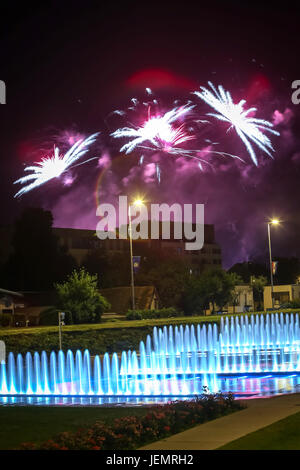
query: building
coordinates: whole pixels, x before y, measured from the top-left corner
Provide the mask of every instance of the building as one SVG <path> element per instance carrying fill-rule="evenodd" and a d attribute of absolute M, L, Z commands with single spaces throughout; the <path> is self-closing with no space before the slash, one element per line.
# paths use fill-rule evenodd
<path fill-rule="evenodd" d="M 111 305 L 111 307 L 107 313 L 126 314 L 128 310 L 132 308 L 131 287 L 117 287 L 113 288 L 101 289 L 101 293 L 108 301 Z M 151 310 L 159 308 L 159 301 L 157 292 L 154 286 L 135 286 L 134 290 L 135 296 L 135 302 L 136 310 Z"/>
<path fill-rule="evenodd" d="M 163 251 L 168 251 L 178 255 L 187 257 L 190 259 L 197 259 L 199 263 L 204 268 L 208 266 L 222 266 L 222 255 L 220 246 L 216 243 L 215 239 L 214 226 L 210 224 L 204 224 L 204 247 L 200 250 L 185 250 L 185 243 L 189 240 L 174 238 L 174 222 L 170 222 L 170 239 L 163 239 L 161 226 L 159 232 L 159 239 L 155 240 L 151 239 L 133 241 L 134 250 L 134 254 L 138 255 L 139 244 L 146 245 L 151 248 Z M 110 239 L 100 240 L 97 236 L 95 230 L 66 228 L 53 228 L 53 232 L 57 237 L 60 244 L 66 248 L 67 252 L 73 256 L 78 264 L 80 265 L 86 256 L 91 253 L 96 249 L 102 249 L 109 253 L 120 252 L 129 253 L 129 239 Z M 13 234 L 13 227 L 9 226 L 0 228 L 0 264 L 5 263 L 12 252 L 11 242 Z M 150 228 L 148 233 L 151 233 Z"/>
<path fill-rule="evenodd" d="M 105 247 L 103 242 L 98 239 L 94 230 L 83 229 L 63 228 L 53 228 L 53 232 L 58 239 L 60 245 L 64 247 L 69 254 L 74 257 L 79 266 L 81 264 L 86 256 L 94 250 L 100 248 L 113 249 L 117 248 L 112 243 L 110 247 L 106 242 Z M 119 249 L 122 251 L 120 243 Z M 110 240 L 113 242 L 116 240 Z"/>
<path fill-rule="evenodd" d="M 23 308 L 24 306 L 24 297 L 22 293 L 18 292 L 16 292 L 4 289 L 0 289 L 0 315 L 7 314 L 13 316 L 16 310 L 16 309 Z"/>
<path fill-rule="evenodd" d="M 208 266 L 222 266 L 222 255 L 220 246 L 215 242 L 214 225 L 205 224 L 204 229 L 204 247 L 200 250 L 185 250 L 186 239 L 184 238 L 179 240 L 174 238 L 174 225 L 171 221 L 170 239 L 162 239 L 161 230 L 159 239 L 155 240 L 149 239 L 133 241 L 134 250 L 134 254 L 138 255 L 139 244 L 143 244 L 150 248 L 163 251 L 168 251 L 178 255 L 187 257 L 190 259 L 197 259 L 204 268 Z M 104 240 L 100 240 L 97 236 L 95 231 L 91 230 L 64 228 L 54 228 L 53 231 L 58 238 L 61 245 L 74 257 L 78 264 L 81 264 L 85 257 L 95 249 L 102 249 L 109 253 L 120 252 L 129 253 L 129 239 L 114 239 L 108 238 Z"/>
<path fill-rule="evenodd" d="M 54 291 L 46 292 L 15 292 L 8 290 L 0 289 L 0 322 L 5 326 L 29 326 L 38 325 L 41 313 L 56 304 L 56 295 Z"/>
<path fill-rule="evenodd" d="M 254 304 L 253 287 L 249 285 L 236 285 L 234 289 L 233 296 L 233 301 L 227 305 L 227 309 L 228 313 L 243 313 L 251 311 L 254 311 Z"/>
<path fill-rule="evenodd" d="M 274 285 L 273 288 L 274 308 L 278 308 L 282 305 L 292 301 L 300 299 L 300 284 L 291 284 L 289 285 Z M 269 285 L 264 287 L 264 310 L 272 309 L 271 285 L 270 287 Z"/>

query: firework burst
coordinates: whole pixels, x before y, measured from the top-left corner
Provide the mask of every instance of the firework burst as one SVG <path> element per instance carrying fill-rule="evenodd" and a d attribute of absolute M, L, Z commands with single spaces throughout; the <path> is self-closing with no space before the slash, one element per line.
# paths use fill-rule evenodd
<path fill-rule="evenodd" d="M 207 113 L 207 115 L 214 117 L 219 120 L 227 122 L 231 125 L 228 130 L 234 128 L 246 147 L 250 155 L 253 162 L 258 166 L 257 158 L 250 141 L 254 143 L 263 151 L 273 158 L 272 152 L 274 149 L 268 136 L 263 132 L 269 132 L 275 135 L 281 135 L 271 127 L 274 125 L 268 121 L 249 116 L 258 110 L 254 107 L 244 109 L 246 101 L 242 100 L 236 104 L 233 101 L 230 93 L 220 85 L 217 90 L 212 83 L 208 82 L 212 90 L 200 86 L 201 92 L 194 92 L 194 94 L 214 109 L 217 113 Z"/>
<path fill-rule="evenodd" d="M 157 100 L 153 98 L 153 94 L 150 88 L 146 88 L 146 93 L 151 97 L 151 101 L 141 103 L 135 98 L 130 99 L 132 104 L 126 112 L 117 110 L 113 113 L 121 116 L 125 116 L 130 126 L 122 127 L 110 134 L 114 139 L 127 139 L 127 142 L 120 148 L 120 152 L 124 152 L 127 155 L 131 153 L 136 149 L 140 149 L 143 153 L 140 157 L 140 164 L 144 163 L 145 152 L 166 154 L 177 157 L 183 157 L 197 160 L 199 168 L 203 169 L 202 163 L 209 163 L 206 158 L 203 158 L 203 154 L 214 154 L 220 156 L 229 156 L 235 158 L 240 158 L 234 155 L 212 149 L 216 143 L 211 143 L 210 150 L 203 150 L 203 145 L 207 147 L 207 141 L 201 142 L 200 149 L 198 148 L 199 142 L 199 133 L 195 131 L 195 127 L 199 131 L 199 125 L 202 129 L 210 123 L 206 120 L 195 120 L 193 111 L 196 105 L 190 101 L 183 105 L 179 106 L 178 100 L 174 104 L 175 106 L 170 110 L 166 112 L 162 112 Z M 134 120 L 138 125 L 132 124 L 129 115 L 134 111 Z M 158 181 L 160 181 L 161 174 L 159 169 L 157 176 Z M 190 144 L 191 140 L 195 143 L 191 146 Z"/>
<path fill-rule="evenodd" d="M 181 118 L 189 113 L 194 107 L 194 105 L 190 106 L 186 105 L 174 108 L 164 114 L 155 113 L 154 115 L 151 115 L 151 105 L 148 103 L 148 118 L 141 126 L 133 127 L 125 127 L 118 129 L 110 135 L 115 138 L 127 138 L 132 139 L 120 148 L 120 152 L 124 152 L 128 154 L 138 147 L 143 148 L 147 148 L 155 150 L 160 150 L 169 153 L 177 153 L 181 150 L 177 146 L 195 138 L 195 136 L 188 134 L 185 128 L 185 124 L 175 125 Z"/>
<path fill-rule="evenodd" d="M 94 143 L 99 133 L 95 133 L 85 139 L 78 140 L 68 151 L 65 155 L 61 155 L 58 147 L 54 146 L 54 154 L 50 157 L 45 157 L 34 165 L 26 167 L 23 171 L 32 173 L 22 177 L 15 181 L 14 184 L 18 183 L 20 184 L 29 183 L 18 191 L 15 195 L 15 197 L 19 197 L 24 194 L 46 183 L 54 178 L 59 178 L 64 173 L 74 167 L 88 162 L 90 159 L 74 165 L 82 156 L 86 154 L 90 145 Z"/>

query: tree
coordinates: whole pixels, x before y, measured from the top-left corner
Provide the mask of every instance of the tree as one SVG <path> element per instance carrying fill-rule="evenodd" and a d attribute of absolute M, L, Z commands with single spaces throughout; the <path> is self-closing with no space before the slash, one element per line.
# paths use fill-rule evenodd
<path fill-rule="evenodd" d="M 251 277 L 251 281 L 250 283 L 253 288 L 253 293 L 254 301 L 258 303 L 257 307 L 258 311 L 262 309 L 264 288 L 266 284 L 267 286 L 268 281 L 266 277 L 264 276 L 259 276 L 257 277 L 253 276 Z"/>
<path fill-rule="evenodd" d="M 216 304 L 221 309 L 232 300 L 232 293 L 236 283 L 240 283 L 241 280 L 239 276 L 233 275 L 231 273 L 227 273 L 221 269 L 217 268 L 204 271 L 199 278 L 193 278 L 187 283 L 183 298 L 183 306 L 185 313 L 190 314 L 203 312 L 204 309 L 209 307 L 209 304 L 212 303 L 214 312 Z"/>
<path fill-rule="evenodd" d="M 182 302 L 182 306 L 184 311 L 186 315 L 198 314 L 202 314 L 205 309 L 209 308 L 209 304 L 213 299 L 214 292 L 220 287 L 220 283 L 216 277 L 200 276 L 200 278 L 191 278 L 186 284 L 183 296 Z"/>
<path fill-rule="evenodd" d="M 71 313 L 72 322 L 76 324 L 83 323 L 94 323 L 100 321 L 102 313 L 110 308 L 110 305 L 97 289 L 97 275 L 91 275 L 82 268 L 78 270 L 74 270 L 72 274 L 68 277 L 67 281 L 63 283 L 58 283 L 55 285 L 59 301 L 58 307 L 62 310 Z"/>
<path fill-rule="evenodd" d="M 214 310 L 215 303 L 222 310 L 224 306 L 230 302 L 232 298 L 232 292 L 236 284 L 238 278 L 236 275 L 232 277 L 232 273 L 228 273 L 221 269 L 217 269 L 212 271 L 211 275 L 217 278 L 219 282 L 219 286 L 213 295 L 212 300 Z"/>
<path fill-rule="evenodd" d="M 142 268 L 136 277 L 136 285 L 154 285 L 158 292 L 160 303 L 162 307 L 173 307 L 177 308 L 181 306 L 183 293 L 187 282 L 191 276 L 189 264 L 184 260 L 178 256 L 178 258 L 171 257 L 173 258 L 158 260 L 155 267 L 153 267 L 149 270 Z"/>
<path fill-rule="evenodd" d="M 28 208 L 15 220 L 12 241 L 12 253 L 9 258 L 2 271 L 3 283 L 8 288 L 23 290 L 47 290 L 53 288 L 53 283 L 62 280 L 73 270 L 76 265 L 75 260 L 59 244 L 57 239 L 52 231 L 53 218 L 50 211 L 46 211 L 40 208 Z"/>
<path fill-rule="evenodd" d="M 83 261 L 81 266 L 85 268 L 90 274 L 97 274 L 98 278 L 99 287 L 104 288 L 126 286 L 130 286 L 130 252 L 126 253 L 121 252 L 109 253 L 102 249 L 98 249 L 88 254 Z"/>
<path fill-rule="evenodd" d="M 237 304 L 238 306 L 239 293 L 234 288 L 235 286 L 243 284 L 243 280 L 241 277 L 241 276 L 234 272 L 228 273 L 228 275 L 232 277 L 231 278 L 233 284 L 233 288 L 231 292 L 231 301 L 233 308 L 233 313 L 235 313 L 235 308 Z"/>
<path fill-rule="evenodd" d="M 275 283 L 281 285 L 288 284 L 292 284 L 296 283 L 298 278 L 300 274 L 300 263 L 299 259 L 295 257 L 287 258 L 279 258 L 275 258 L 278 262 L 277 272 L 274 277 Z"/>
<path fill-rule="evenodd" d="M 85 269 L 89 274 L 93 275 L 97 275 L 98 287 L 101 285 L 102 288 L 107 287 L 111 287 L 106 285 L 106 281 L 107 277 L 109 278 L 108 272 L 109 270 L 109 263 L 108 254 L 106 250 L 100 249 L 96 249 L 87 254 L 83 260 L 81 264 L 81 268 Z"/>
<path fill-rule="evenodd" d="M 230 268 L 228 272 L 231 273 L 235 273 L 239 275 L 245 283 L 250 283 L 251 279 L 251 276 L 268 276 L 268 271 L 267 266 L 256 261 L 251 261 L 247 262 L 237 263 L 235 265 Z"/>

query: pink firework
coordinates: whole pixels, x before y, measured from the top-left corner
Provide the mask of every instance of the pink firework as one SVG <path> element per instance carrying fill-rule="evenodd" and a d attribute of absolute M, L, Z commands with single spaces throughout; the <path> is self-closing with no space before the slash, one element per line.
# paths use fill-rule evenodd
<path fill-rule="evenodd" d="M 198 148 L 199 140 L 199 136 L 194 130 L 195 127 L 206 126 L 208 121 L 194 120 L 192 111 L 196 106 L 190 102 L 179 107 L 176 101 L 173 108 L 166 112 L 162 111 L 157 100 L 153 98 L 153 94 L 150 88 L 146 88 L 147 94 L 151 96 L 151 100 L 146 102 L 141 103 L 135 98 L 131 99 L 132 105 L 125 111 L 118 110 L 113 113 L 125 117 L 129 126 L 119 128 L 110 135 L 114 138 L 127 140 L 119 150 L 127 155 L 136 150 L 145 150 L 153 154 L 159 152 L 177 157 L 185 157 L 197 160 L 202 170 L 202 163 L 209 163 L 206 158 L 199 156 L 204 153 L 201 149 L 206 142 L 201 142 L 200 149 Z M 211 149 L 208 153 L 237 158 L 236 156 Z M 192 140 L 198 142 L 192 146 L 186 144 Z M 140 154 L 140 165 L 144 160 L 144 155 Z M 146 115 L 146 119 L 141 122 L 141 114 Z M 132 118 L 130 118 L 132 112 Z"/>

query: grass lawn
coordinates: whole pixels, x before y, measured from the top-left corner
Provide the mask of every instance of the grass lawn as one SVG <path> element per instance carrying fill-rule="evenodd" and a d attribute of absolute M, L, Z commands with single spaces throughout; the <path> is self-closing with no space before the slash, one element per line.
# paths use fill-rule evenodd
<path fill-rule="evenodd" d="M 262 429 L 247 435 L 241 438 L 231 442 L 219 448 L 222 450 L 300 450 L 300 412 L 299 412 Z"/>
<path fill-rule="evenodd" d="M 113 321 L 105 320 L 107 321 L 97 324 L 67 325 L 63 327 L 63 331 L 67 332 L 70 331 L 79 332 L 83 331 L 125 328 L 133 328 L 149 326 L 162 326 L 172 324 L 172 325 L 181 324 L 196 324 L 206 322 L 219 322 L 221 317 L 220 315 L 216 315 L 212 316 L 196 316 L 190 317 L 182 316 L 184 317 L 165 318 L 155 319 L 133 320 L 132 321 L 126 320 L 113 319 Z M 57 332 L 57 326 L 40 326 L 42 327 L 16 328 L 1 328 L 0 331 L 3 335 L 34 334 Z"/>
<path fill-rule="evenodd" d="M 159 319 L 149 319 L 132 321 L 115 319 L 103 322 L 99 324 L 67 325 L 62 328 L 62 342 L 64 350 L 90 349 L 91 355 L 118 352 L 130 349 L 138 349 L 140 341 L 145 340 L 148 334 L 152 335 L 154 325 L 161 326 L 175 324 L 200 323 L 214 319 L 217 321 L 218 317 L 214 317 L 207 320 L 208 317 L 175 317 L 177 318 Z M 25 354 L 28 351 L 32 352 L 36 351 L 40 352 L 44 350 L 49 353 L 53 350 L 57 351 L 59 346 L 58 341 L 58 326 L 40 326 L 42 327 L 20 328 L 4 328 L 0 329 L 0 339 L 6 343 L 6 351 Z"/>
<path fill-rule="evenodd" d="M 59 432 L 68 431 L 75 431 L 86 425 L 94 423 L 97 419 L 109 422 L 116 418 L 123 417 L 129 415 L 141 415 L 145 414 L 149 411 L 149 407 L 114 407 L 110 408 L 102 407 L 59 407 L 51 406 L 47 407 L 31 406 L 6 406 L 0 407 L 0 421 L 2 424 L 0 427 L 0 450 L 16 449 L 24 442 L 42 442 L 52 437 Z"/>
<path fill-rule="evenodd" d="M 165 325 L 207 324 L 211 322 L 220 323 L 221 315 L 216 315 L 212 316 L 199 316 L 136 320 L 131 321 L 118 318 L 106 319 L 98 324 L 69 325 L 65 325 L 62 330 L 62 345 L 64 351 L 71 349 L 72 351 L 88 349 L 92 355 L 117 352 L 118 353 L 128 349 L 135 350 L 139 348 L 140 341 L 145 341 L 148 335 L 152 335 L 154 326 L 161 327 Z M 0 339 L 6 343 L 6 351 L 11 352 L 24 354 L 28 351 L 32 353 L 36 351 L 40 352 L 43 350 L 49 353 L 54 350 L 57 351 L 59 347 L 57 326 L 43 326 L 39 327 L 19 328 L 0 328 Z M 236 314 L 237 317 L 242 314 Z"/>
<path fill-rule="evenodd" d="M 63 331 L 68 332 L 79 332 L 111 329 L 126 328 L 136 328 L 150 326 L 179 325 L 182 324 L 194 324 L 214 322 L 220 322 L 221 317 L 225 318 L 227 316 L 236 316 L 238 317 L 245 314 L 231 314 L 227 315 L 192 316 L 186 316 L 170 318 L 135 320 L 130 321 L 122 318 L 121 316 L 115 316 L 111 319 L 105 318 L 103 322 L 96 324 L 64 325 Z M 57 326 L 39 326 L 41 327 L 17 328 L 0 328 L 0 335 L 10 336 L 11 335 L 26 334 L 31 335 L 43 333 L 57 333 Z M 255 315 L 259 314 L 276 313 L 274 312 L 251 312 L 247 315 Z M 294 310 L 290 309 L 283 312 L 288 313 L 292 313 L 299 312 L 299 310 Z"/>

